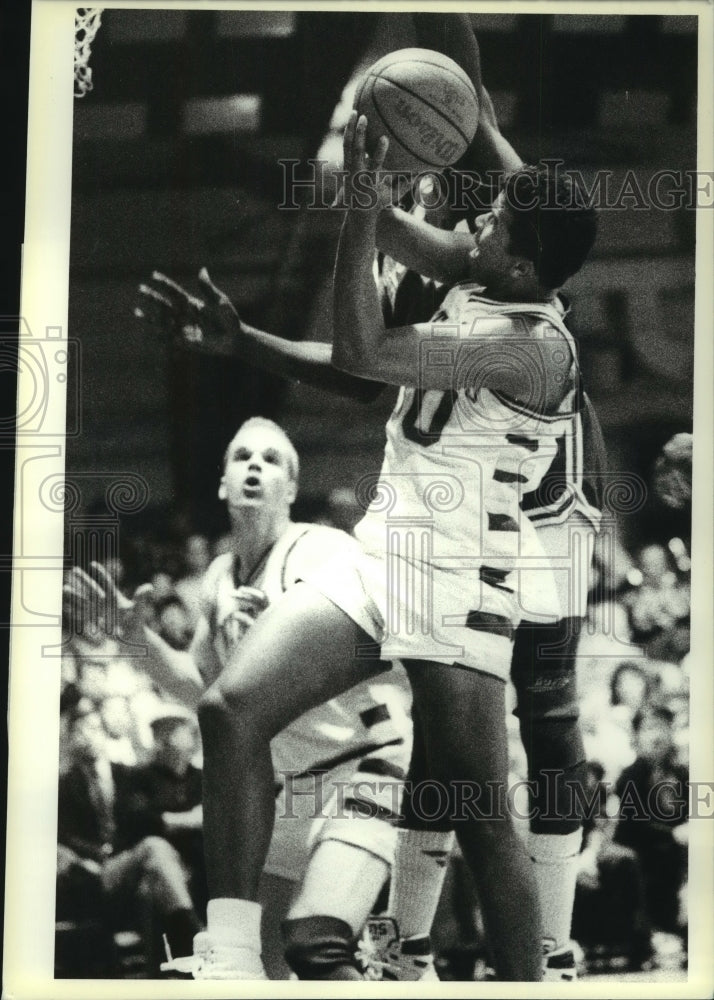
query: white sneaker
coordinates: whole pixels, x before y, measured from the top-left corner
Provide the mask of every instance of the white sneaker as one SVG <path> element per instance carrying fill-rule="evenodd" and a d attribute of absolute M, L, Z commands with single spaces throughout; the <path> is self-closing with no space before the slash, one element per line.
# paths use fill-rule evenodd
<path fill-rule="evenodd" d="M 578 957 L 576 955 L 578 948 L 574 941 L 558 949 L 553 948 L 544 943 L 543 982 L 571 982 L 577 980 Z"/>
<path fill-rule="evenodd" d="M 399 981 L 439 981 L 434 962 L 429 936 L 424 935 L 400 939 L 397 922 L 392 918 L 369 918 L 358 947 L 357 958 L 363 966 L 365 978 L 372 980 Z"/>
<path fill-rule="evenodd" d="M 160 966 L 162 972 L 177 972 L 185 975 L 190 974 L 197 980 L 268 980 L 260 957 L 253 949 L 218 944 L 205 932 L 201 932 L 194 937 L 194 952 L 192 956 L 170 958 Z"/>

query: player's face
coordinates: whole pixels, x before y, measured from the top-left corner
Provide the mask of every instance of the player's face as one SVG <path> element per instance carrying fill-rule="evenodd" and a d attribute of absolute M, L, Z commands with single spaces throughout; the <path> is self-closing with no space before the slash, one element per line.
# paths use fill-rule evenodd
<path fill-rule="evenodd" d="M 518 262 L 518 258 L 512 256 L 509 250 L 510 238 L 508 227 L 508 210 L 503 191 L 494 201 L 489 212 L 477 217 L 474 238 L 474 247 L 470 254 L 470 276 L 488 289 L 498 291 L 508 280 L 514 267 Z"/>
<path fill-rule="evenodd" d="M 296 492 L 295 481 L 291 478 L 289 459 L 283 438 L 268 427 L 252 427 L 238 433 L 229 447 L 219 496 L 227 501 L 229 509 L 237 510 L 255 508 L 261 508 L 280 513 L 294 501 Z"/>

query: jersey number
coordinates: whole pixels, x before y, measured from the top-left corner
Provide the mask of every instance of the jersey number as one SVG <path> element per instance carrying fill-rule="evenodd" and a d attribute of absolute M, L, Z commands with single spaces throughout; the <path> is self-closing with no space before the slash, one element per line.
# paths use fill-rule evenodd
<path fill-rule="evenodd" d="M 438 441 L 444 428 L 450 417 L 456 401 L 456 392 L 452 390 L 438 393 L 442 397 L 434 408 L 435 396 L 435 390 L 416 390 L 411 403 L 403 418 L 402 425 L 403 433 L 405 438 L 425 447 L 429 447 Z M 424 422 L 428 419 L 428 413 L 432 413 L 427 428 L 423 429 Z"/>

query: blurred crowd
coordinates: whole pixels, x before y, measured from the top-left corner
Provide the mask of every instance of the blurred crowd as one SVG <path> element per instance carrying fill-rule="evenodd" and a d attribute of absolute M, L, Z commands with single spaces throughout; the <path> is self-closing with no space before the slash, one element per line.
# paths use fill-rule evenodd
<path fill-rule="evenodd" d="M 588 970 L 684 965 L 686 961 L 689 704 L 689 555 L 684 540 L 673 538 L 666 544 L 649 544 L 630 554 L 618 544 L 596 557 L 587 625 L 581 636 L 577 668 L 588 765 L 585 827 L 573 923 L 573 938 Z M 141 657 L 118 638 L 95 640 L 68 635 L 62 667 L 56 976 L 155 976 L 168 947 L 175 955 L 190 952 L 189 939 L 205 918 L 206 890 L 201 847 L 201 747 L 196 715 L 167 699 L 142 670 Z M 124 594 L 145 581 L 154 584 L 153 600 L 146 605 L 147 623 L 175 649 L 187 650 L 199 616 L 202 578 L 212 559 L 224 550 L 226 541 L 189 533 L 160 542 L 149 535 L 123 540 L 126 557 L 107 560 L 106 568 Z M 455 853 L 433 934 L 442 978 L 471 979 L 487 964 L 478 906 L 461 859 Z M 338 491 L 318 519 L 349 530 L 357 513 L 347 491 Z M 515 718 L 510 717 L 512 785 L 526 778 L 525 758 Z M 163 941 L 156 927 L 170 928 Z"/>

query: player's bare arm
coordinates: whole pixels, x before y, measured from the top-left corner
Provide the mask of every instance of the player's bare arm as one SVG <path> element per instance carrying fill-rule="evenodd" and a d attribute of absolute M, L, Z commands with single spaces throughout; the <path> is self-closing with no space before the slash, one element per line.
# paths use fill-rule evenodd
<path fill-rule="evenodd" d="M 474 319 L 458 326 L 428 323 L 385 329 L 372 272 L 379 206 L 366 209 L 354 206 L 346 212 L 339 242 L 334 280 L 334 331 L 333 364 L 351 374 L 395 385 L 416 386 L 422 389 L 457 390 L 478 386 L 500 390 L 530 406 L 542 406 L 546 398 L 548 366 L 537 341 L 524 338 L 508 319 Z M 382 165 L 386 144 L 370 159 L 365 150 L 367 120 L 353 112 L 345 133 L 345 168 L 350 173 L 378 173 Z M 428 351 L 435 346 L 436 337 L 439 349 L 451 349 L 452 363 L 439 365 L 425 363 Z"/>
<path fill-rule="evenodd" d="M 490 172 L 507 174 L 521 167 L 523 161 L 500 130 L 492 100 L 482 81 L 479 49 L 469 16 L 456 14 L 448 16 L 421 13 L 412 15 L 418 44 L 440 52 L 455 60 L 469 76 L 479 97 L 480 108 L 479 123 L 475 138 L 462 165 L 463 169 L 477 172 L 483 176 Z M 464 280 L 468 275 L 468 254 L 474 246 L 468 234 L 440 230 L 396 208 L 386 208 L 378 220 L 377 247 L 408 268 L 429 278 L 449 284 Z"/>
<path fill-rule="evenodd" d="M 213 284 L 206 269 L 202 268 L 198 276 L 203 296 L 195 296 L 163 274 L 154 271 L 149 281 L 138 286 L 141 303 L 135 310 L 135 315 L 157 326 L 172 339 L 177 346 L 209 354 L 225 356 L 259 367 L 277 375 L 359 401 L 372 401 L 382 388 L 338 371 L 331 364 L 331 344 L 311 341 L 289 341 L 251 326 L 244 321 L 227 295 Z"/>
<path fill-rule="evenodd" d="M 409 269 L 432 279 L 450 285 L 467 278 L 469 254 L 473 247 L 473 239 L 470 234 L 443 230 L 421 220 L 398 208 L 388 207 L 381 212 L 377 223 L 376 244 L 378 249 Z"/>
<path fill-rule="evenodd" d="M 139 587 L 132 600 L 122 594 L 104 568 L 98 563 L 91 563 L 89 574 L 76 566 L 69 573 L 62 592 L 66 614 L 75 633 L 102 642 L 107 635 L 118 635 L 126 642 L 134 645 L 138 664 L 158 686 L 187 707 L 195 708 L 206 687 L 191 654 L 176 651 L 144 624 L 143 614 L 146 602 L 151 599 L 152 589 L 150 585 Z"/>

